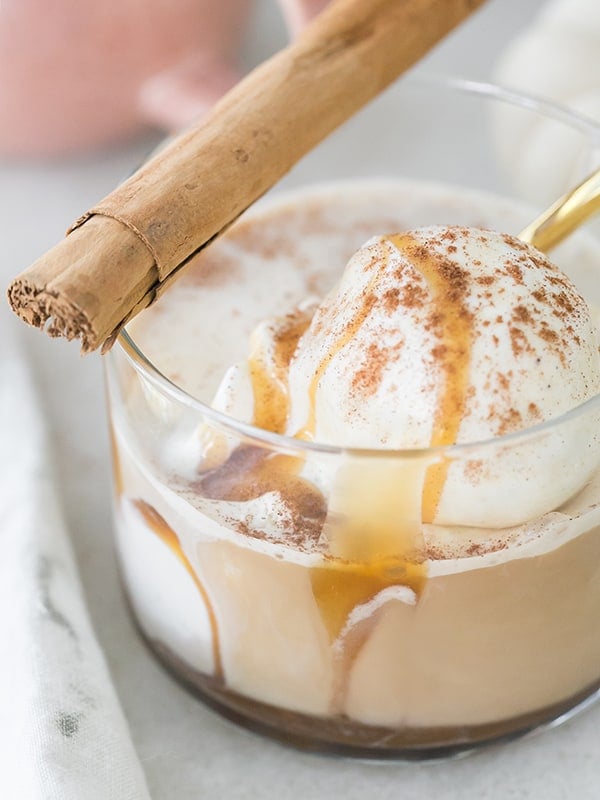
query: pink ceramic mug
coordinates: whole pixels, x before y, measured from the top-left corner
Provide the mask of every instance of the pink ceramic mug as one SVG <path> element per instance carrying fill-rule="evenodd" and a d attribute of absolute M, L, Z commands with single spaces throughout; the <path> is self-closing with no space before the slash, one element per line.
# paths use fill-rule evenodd
<path fill-rule="evenodd" d="M 0 14 L 0 154 L 19 156 L 45 156 L 97 147 L 129 137 L 151 123 L 173 130 L 201 113 L 237 80 L 235 57 L 252 4 L 251 0 L 105 0 L 94 5 L 73 0 L 57 0 L 49 6 L 42 0 L 2 0 Z M 295 30 L 325 4 L 326 0 L 280 0 L 291 30 Z"/>

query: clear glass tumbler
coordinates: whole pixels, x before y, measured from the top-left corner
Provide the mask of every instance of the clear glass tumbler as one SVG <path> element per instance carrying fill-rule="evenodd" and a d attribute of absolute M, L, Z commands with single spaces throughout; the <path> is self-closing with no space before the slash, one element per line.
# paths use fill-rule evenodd
<path fill-rule="evenodd" d="M 600 396 L 594 397 L 554 419 L 478 442 L 407 450 L 342 448 L 310 439 L 310 418 L 296 436 L 285 435 L 286 396 L 278 370 L 287 363 L 306 324 L 306 295 L 320 296 L 334 284 L 350 254 L 371 236 L 434 223 L 469 224 L 516 233 L 544 202 L 591 169 L 600 151 L 600 130 L 593 123 L 549 104 L 472 82 L 412 77 L 402 81 L 313 152 L 266 198 L 193 262 L 167 296 L 129 325 L 105 360 L 113 446 L 117 544 L 126 592 L 141 632 L 159 658 L 203 700 L 240 724 L 299 747 L 362 757 L 416 759 L 458 754 L 560 721 L 598 695 L 600 675 Z M 554 256 L 592 305 L 600 302 L 600 245 L 590 232 L 576 234 Z M 254 357 L 265 330 L 275 332 L 269 364 Z M 324 372 L 317 369 L 308 393 L 316 396 Z M 543 145 L 545 157 L 536 179 L 536 160 Z"/>

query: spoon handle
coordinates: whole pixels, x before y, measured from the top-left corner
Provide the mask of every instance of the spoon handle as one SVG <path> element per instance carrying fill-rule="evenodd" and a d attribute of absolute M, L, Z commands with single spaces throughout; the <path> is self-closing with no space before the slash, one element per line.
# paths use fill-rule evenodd
<path fill-rule="evenodd" d="M 542 251 L 547 252 L 557 245 L 593 214 L 600 211 L 600 167 L 576 187 L 564 195 L 519 233 L 519 238 Z"/>

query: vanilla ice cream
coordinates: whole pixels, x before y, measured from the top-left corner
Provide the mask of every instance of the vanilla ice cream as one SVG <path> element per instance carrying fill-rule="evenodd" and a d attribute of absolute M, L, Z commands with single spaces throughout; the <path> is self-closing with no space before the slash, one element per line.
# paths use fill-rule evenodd
<path fill-rule="evenodd" d="M 540 252 L 513 237 L 488 230 L 449 226 L 421 228 L 408 233 L 374 237 L 351 258 L 340 281 L 319 306 L 304 307 L 291 314 L 261 323 L 253 333 L 251 359 L 230 369 L 217 394 L 213 405 L 234 417 L 289 435 L 350 448 L 411 449 L 480 442 L 535 426 L 575 408 L 600 391 L 600 360 L 596 333 L 589 308 L 570 280 Z M 529 443 L 477 468 L 451 465 L 431 521 L 443 524 L 501 527 L 519 524 L 562 504 L 588 481 L 597 464 L 596 450 L 588 447 L 588 422 L 570 431 L 569 439 Z M 291 331 L 296 333 L 291 351 L 281 355 L 278 345 Z M 559 451 L 573 451 L 570 471 L 555 470 L 565 454 Z M 255 379 L 259 368 L 264 380 Z"/>

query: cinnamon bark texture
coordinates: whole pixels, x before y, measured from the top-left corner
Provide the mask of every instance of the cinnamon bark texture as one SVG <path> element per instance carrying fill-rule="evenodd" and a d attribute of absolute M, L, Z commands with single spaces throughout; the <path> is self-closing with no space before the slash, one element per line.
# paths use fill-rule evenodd
<path fill-rule="evenodd" d="M 75 222 L 65 239 L 14 280 L 7 291 L 11 307 L 26 322 L 46 330 L 50 335 L 80 338 L 83 352 L 109 347 L 123 325 L 137 313 L 154 301 L 191 257 L 215 238 L 315 145 L 393 81 L 484 0 L 335 0 L 294 43 L 263 64 L 232 89 L 198 125 L 180 136 L 117 189 Z"/>

